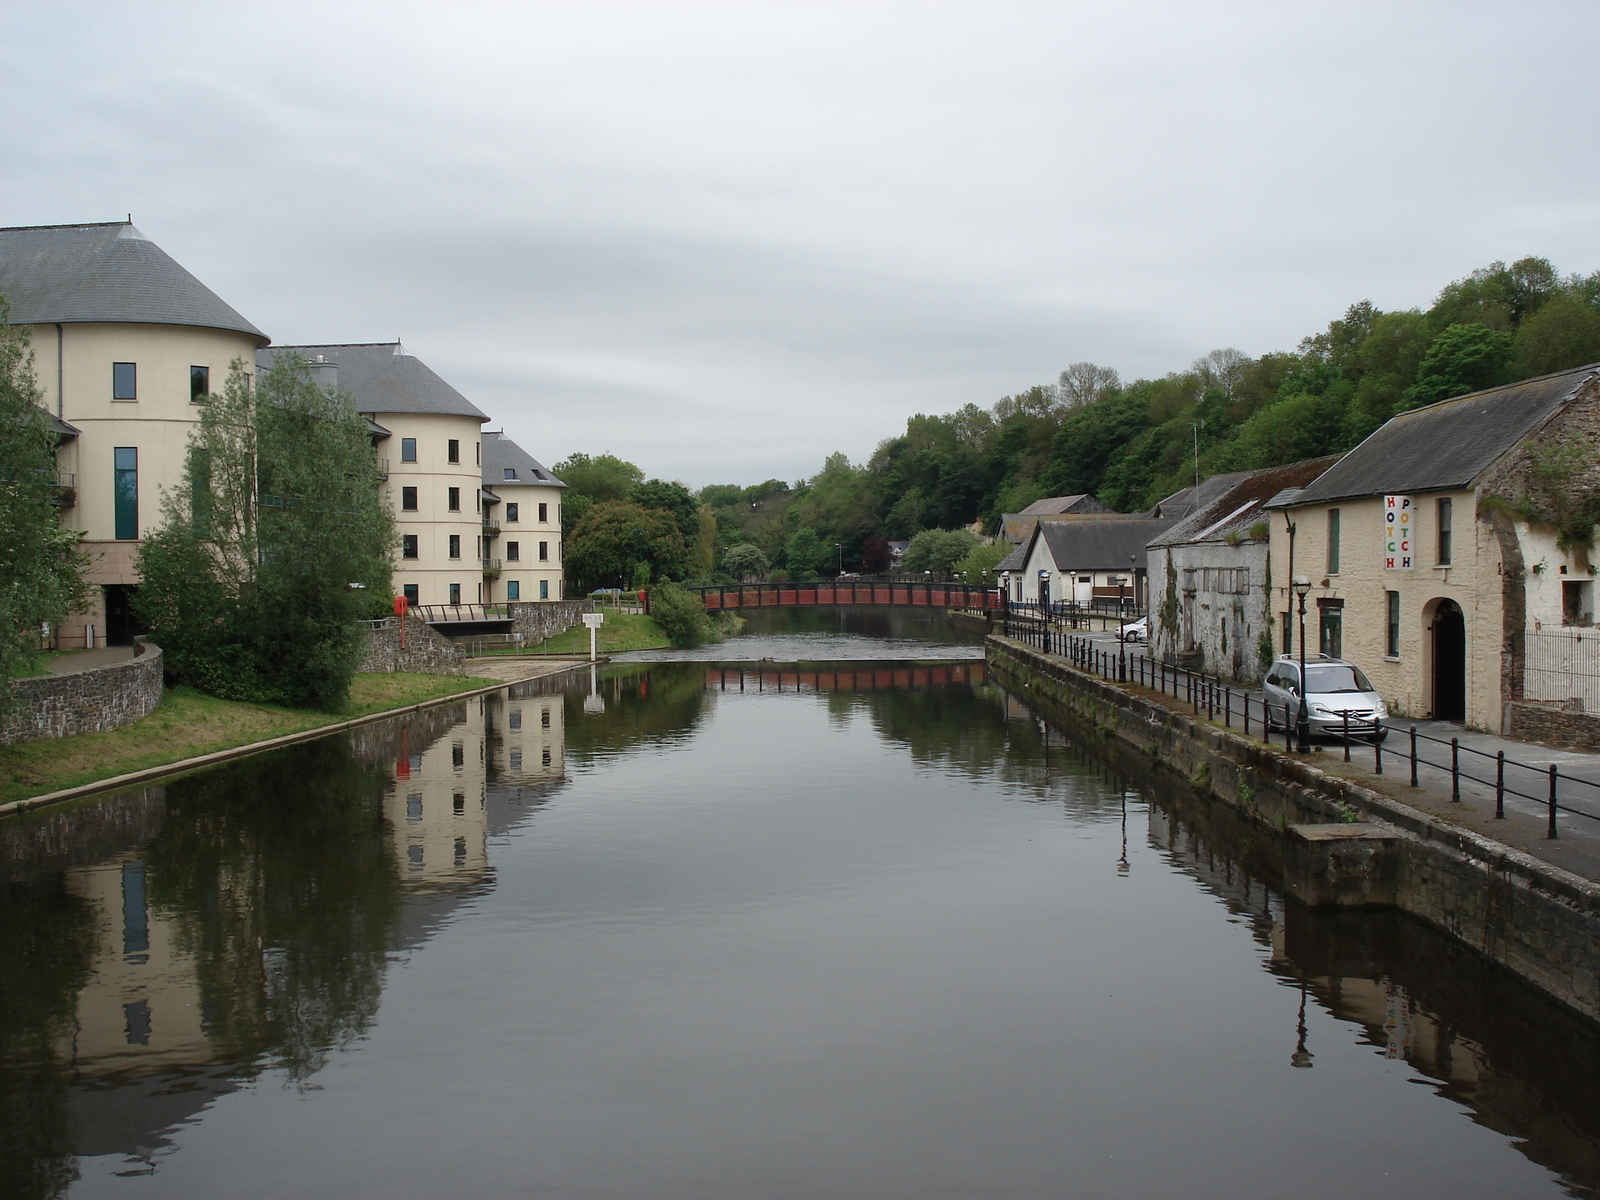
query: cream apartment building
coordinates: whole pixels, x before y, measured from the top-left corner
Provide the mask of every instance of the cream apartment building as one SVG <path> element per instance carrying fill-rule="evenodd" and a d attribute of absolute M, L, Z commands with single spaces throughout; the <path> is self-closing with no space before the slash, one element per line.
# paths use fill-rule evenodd
<path fill-rule="evenodd" d="M 1306 648 L 1358 662 L 1399 716 L 1432 716 L 1498 732 L 1507 726 L 1510 703 L 1526 699 L 1563 700 L 1565 695 L 1532 696 L 1526 669 L 1530 644 L 1565 638 L 1593 640 L 1594 576 L 1590 555 L 1579 546 L 1563 552 L 1553 528 L 1517 515 L 1518 501 L 1530 494 L 1530 465 L 1544 448 L 1563 443 L 1581 448 L 1585 468 L 1566 485 L 1576 494 L 1600 488 L 1600 366 L 1591 365 L 1448 400 L 1398 415 L 1304 488 L 1273 500 L 1271 524 L 1272 601 L 1280 651 L 1294 650 L 1299 624 L 1298 604 L 1289 588 L 1294 574 L 1307 577 Z"/>
<path fill-rule="evenodd" d="M 501 432 L 487 432 L 482 435 L 482 465 L 485 601 L 557 600 L 563 597 L 561 521 L 561 495 L 567 486 Z"/>
<path fill-rule="evenodd" d="M 128 639 L 136 628 L 129 604 L 139 539 L 159 522 L 162 491 L 181 482 L 190 431 L 210 390 L 221 387 L 232 362 L 250 365 L 269 339 L 127 221 L 96 224 L 0 228 L 0 292 L 10 300 L 12 323 L 30 327 L 33 364 L 42 402 L 58 427 L 63 524 L 83 532 L 93 601 L 87 611 L 70 617 L 57 633 L 61 648 Z"/>

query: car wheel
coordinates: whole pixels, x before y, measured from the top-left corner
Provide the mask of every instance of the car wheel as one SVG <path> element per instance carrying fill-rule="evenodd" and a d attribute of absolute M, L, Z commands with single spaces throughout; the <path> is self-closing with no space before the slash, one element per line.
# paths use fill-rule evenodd
<path fill-rule="evenodd" d="M 1389 734 L 1389 729 L 1385 726 L 1380 726 L 1378 731 L 1369 739 L 1375 743 L 1381 743 L 1385 741 Z"/>

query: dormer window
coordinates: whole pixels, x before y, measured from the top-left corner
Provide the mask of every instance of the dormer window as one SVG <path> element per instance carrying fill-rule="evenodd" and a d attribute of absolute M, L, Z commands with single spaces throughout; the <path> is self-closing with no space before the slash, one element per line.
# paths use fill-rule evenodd
<path fill-rule="evenodd" d="M 513 481 L 517 479 L 517 475 L 514 468 L 508 467 L 504 469 L 503 479 L 507 481 Z"/>

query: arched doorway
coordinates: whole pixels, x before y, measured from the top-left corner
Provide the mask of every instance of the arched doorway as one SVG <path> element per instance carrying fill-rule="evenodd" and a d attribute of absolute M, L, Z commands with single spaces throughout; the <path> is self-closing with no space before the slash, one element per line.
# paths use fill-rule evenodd
<path fill-rule="evenodd" d="M 1445 599 L 1438 602 L 1432 625 L 1432 666 L 1433 718 L 1441 720 L 1464 721 L 1466 709 L 1466 639 L 1464 613 L 1453 600 Z"/>

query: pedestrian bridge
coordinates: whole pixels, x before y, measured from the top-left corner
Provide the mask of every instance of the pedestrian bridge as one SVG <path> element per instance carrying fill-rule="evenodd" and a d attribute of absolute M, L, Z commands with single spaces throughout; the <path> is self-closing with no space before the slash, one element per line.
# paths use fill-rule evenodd
<path fill-rule="evenodd" d="M 688 589 L 701 596 L 707 612 L 745 608 L 809 606 L 899 606 L 999 610 L 1004 604 L 999 588 L 940 582 L 886 582 L 831 580 L 811 582 L 714 585 Z"/>

